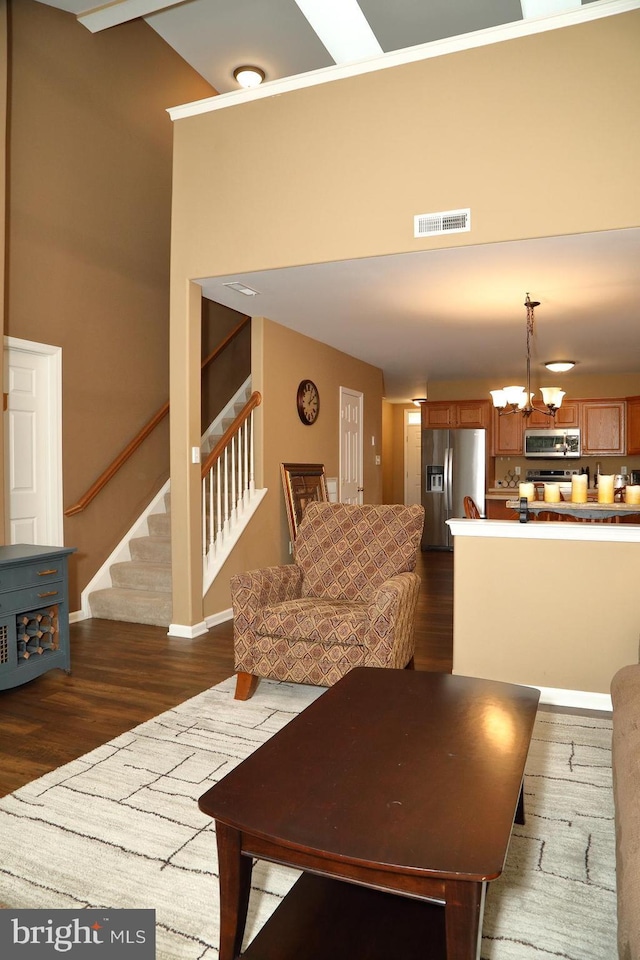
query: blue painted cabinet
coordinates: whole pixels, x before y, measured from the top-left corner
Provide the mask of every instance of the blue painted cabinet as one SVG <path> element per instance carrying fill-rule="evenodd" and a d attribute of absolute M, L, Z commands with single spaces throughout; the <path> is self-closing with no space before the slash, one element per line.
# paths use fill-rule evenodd
<path fill-rule="evenodd" d="M 70 671 L 68 588 L 68 556 L 76 549 L 26 544 L 0 546 L 0 690 L 18 686 L 56 667 Z"/>

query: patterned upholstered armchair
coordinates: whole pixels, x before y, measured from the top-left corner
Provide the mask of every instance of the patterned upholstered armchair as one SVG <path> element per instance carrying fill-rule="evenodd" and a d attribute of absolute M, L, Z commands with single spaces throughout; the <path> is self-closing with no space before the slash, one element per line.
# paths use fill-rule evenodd
<path fill-rule="evenodd" d="M 235 668 L 237 672 L 236 699 L 249 699 L 261 677 L 330 687 L 355 666 L 402 668 L 412 664 L 414 649 L 413 627 L 420 581 L 414 572 L 424 519 L 422 506 L 378 505 L 354 505 L 312 502 L 307 506 L 295 542 L 295 563 L 235 575 L 231 580 L 234 621 Z"/>

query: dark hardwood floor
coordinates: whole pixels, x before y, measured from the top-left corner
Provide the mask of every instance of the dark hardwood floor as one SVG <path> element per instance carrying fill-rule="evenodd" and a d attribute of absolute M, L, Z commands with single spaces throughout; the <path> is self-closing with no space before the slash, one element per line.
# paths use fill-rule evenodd
<path fill-rule="evenodd" d="M 228 677 L 233 674 L 232 621 L 211 629 L 206 635 L 191 641 L 168 638 L 166 628 L 94 619 L 71 625 L 71 675 L 55 669 L 13 690 L 0 691 L 0 797 L 92 749 Z M 416 669 L 450 671 L 452 662 L 452 554 L 431 552 L 419 555 L 418 568 L 422 581 L 416 628 Z"/>

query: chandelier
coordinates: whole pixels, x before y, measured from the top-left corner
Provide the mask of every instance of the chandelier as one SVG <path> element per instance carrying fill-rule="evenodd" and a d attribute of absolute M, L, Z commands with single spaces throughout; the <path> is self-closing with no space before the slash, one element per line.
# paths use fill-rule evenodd
<path fill-rule="evenodd" d="M 532 403 L 533 393 L 530 388 L 531 346 L 531 341 L 534 331 L 534 308 L 540 305 L 538 301 L 531 301 L 528 292 L 525 299 L 526 315 L 526 386 L 507 386 L 499 390 L 490 391 L 494 405 L 498 410 L 500 416 L 520 412 L 526 419 L 535 411 L 548 416 L 554 417 L 562 402 L 565 392 L 558 387 L 541 387 L 542 399 L 546 409 L 537 407 Z"/>

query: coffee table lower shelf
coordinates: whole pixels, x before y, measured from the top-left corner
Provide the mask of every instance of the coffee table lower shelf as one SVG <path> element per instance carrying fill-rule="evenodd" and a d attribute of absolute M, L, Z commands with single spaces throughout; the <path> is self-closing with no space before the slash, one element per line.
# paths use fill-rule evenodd
<path fill-rule="evenodd" d="M 270 918 L 241 955 L 244 960 L 301 960 L 355 960 L 388 960 L 395 957 L 404 960 L 446 960 L 445 912 L 442 906 L 310 874 L 303 874 Z"/>

